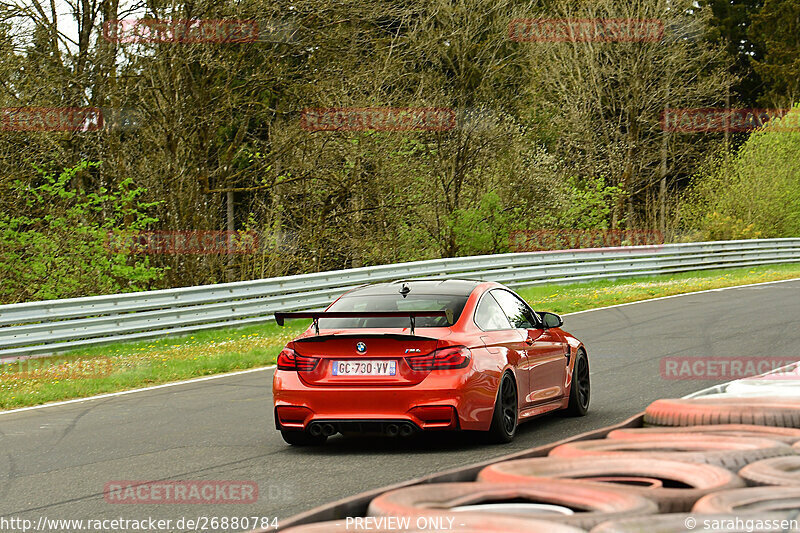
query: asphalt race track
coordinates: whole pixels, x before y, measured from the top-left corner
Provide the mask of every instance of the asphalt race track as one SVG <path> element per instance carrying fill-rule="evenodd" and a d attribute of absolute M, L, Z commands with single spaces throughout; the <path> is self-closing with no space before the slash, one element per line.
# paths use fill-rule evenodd
<path fill-rule="evenodd" d="M 271 402 L 271 369 L 97 400 L 0 415 L 0 516 L 30 518 L 154 518 L 258 516 L 284 518 L 346 495 L 532 447 L 615 422 L 640 411 L 653 399 L 681 396 L 716 383 L 711 381 L 661 379 L 658 361 L 665 356 L 756 356 L 794 357 L 800 345 L 800 279 L 788 282 L 713 291 L 566 316 L 564 328 L 580 337 L 588 346 L 593 387 L 590 414 L 577 420 L 548 416 L 523 425 L 516 440 L 508 446 L 490 446 L 463 434 L 411 440 L 333 438 L 321 449 L 292 449 L 284 443 L 273 425 Z M 117 480 L 167 480 L 245 480 L 258 482 L 260 498 L 256 504 L 198 505 L 114 504 L 104 501 L 103 484 Z"/>

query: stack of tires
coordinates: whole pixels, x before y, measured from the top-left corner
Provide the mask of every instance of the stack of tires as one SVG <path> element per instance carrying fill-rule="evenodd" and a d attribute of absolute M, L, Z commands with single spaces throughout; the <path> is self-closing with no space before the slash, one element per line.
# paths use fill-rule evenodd
<path fill-rule="evenodd" d="M 699 398 L 658 400 L 645 410 L 644 427 L 613 430 L 603 439 L 574 441 L 553 448 L 548 456 L 495 463 L 481 470 L 474 482 L 422 484 L 390 491 L 373 499 L 367 509 L 372 532 L 422 531 L 473 532 L 563 532 L 590 531 L 594 533 L 629 532 L 665 533 L 682 531 L 771 532 L 800 530 L 800 395 L 763 396 L 717 394 Z M 354 522 L 342 520 L 292 528 L 291 533 L 355 531 Z"/>

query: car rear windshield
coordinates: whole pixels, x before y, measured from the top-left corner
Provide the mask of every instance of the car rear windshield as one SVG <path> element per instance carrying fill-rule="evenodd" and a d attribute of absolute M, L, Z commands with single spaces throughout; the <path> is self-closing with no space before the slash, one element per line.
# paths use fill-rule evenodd
<path fill-rule="evenodd" d="M 455 322 L 462 313 L 469 295 L 409 294 L 404 297 L 400 293 L 391 295 L 361 295 L 345 296 L 341 298 L 330 307 L 328 311 L 435 311 L 452 310 Z M 366 317 L 362 318 L 321 318 L 318 326 L 322 329 L 373 328 L 406 328 L 410 326 L 410 320 L 405 317 Z M 417 317 L 415 321 L 415 327 L 445 327 L 449 325 L 445 317 Z"/>

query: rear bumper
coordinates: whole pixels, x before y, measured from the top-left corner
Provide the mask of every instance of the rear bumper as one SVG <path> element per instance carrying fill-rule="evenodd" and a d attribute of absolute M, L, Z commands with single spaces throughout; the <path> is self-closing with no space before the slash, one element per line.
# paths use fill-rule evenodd
<path fill-rule="evenodd" d="M 305 385 L 295 371 L 275 371 L 273 381 L 276 429 L 284 430 L 304 430 L 313 422 L 330 422 L 347 430 L 359 431 L 359 424 L 366 429 L 376 424 L 411 423 L 418 430 L 489 429 L 493 407 L 494 393 L 489 396 L 489 405 L 479 405 L 486 401 L 485 395 L 472 392 L 471 383 L 474 379 L 470 372 L 431 375 L 417 385 L 397 387 L 325 387 Z"/>
<path fill-rule="evenodd" d="M 276 423 L 277 429 L 285 431 L 302 431 L 307 430 L 314 434 L 332 435 L 338 432 L 345 434 L 367 434 L 407 437 L 424 430 L 419 425 L 406 419 L 371 420 L 373 419 L 355 420 L 348 419 L 340 420 L 323 420 L 319 419 L 309 422 L 304 428 L 298 427 L 286 426 Z M 425 431 L 436 430 L 459 429 L 456 417 L 448 424 L 434 427 L 426 426 Z"/>
<path fill-rule="evenodd" d="M 287 409 L 282 406 L 275 406 L 275 422 L 277 430 L 303 431 L 313 424 L 332 424 L 337 431 L 346 432 L 371 433 L 387 433 L 387 426 L 394 425 L 410 425 L 414 431 L 427 430 L 452 430 L 460 428 L 457 412 L 454 407 L 447 406 L 447 417 L 438 417 L 434 420 L 421 418 L 412 413 L 401 416 L 394 416 L 390 418 L 374 417 L 366 418 L 362 417 L 352 418 L 329 418 L 324 414 L 319 414 L 309 410 L 308 416 L 300 420 L 285 413 L 294 411 L 294 407 Z"/>

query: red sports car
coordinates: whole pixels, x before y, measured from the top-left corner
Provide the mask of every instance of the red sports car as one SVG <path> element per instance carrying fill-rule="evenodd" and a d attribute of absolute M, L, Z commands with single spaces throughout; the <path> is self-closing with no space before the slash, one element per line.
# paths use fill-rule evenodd
<path fill-rule="evenodd" d="M 276 426 L 290 445 L 320 444 L 336 433 L 380 433 L 391 436 L 408 436 L 420 430 L 474 430 L 487 432 L 494 442 L 512 441 L 519 423 L 548 412 L 563 409 L 576 417 L 587 413 L 590 395 L 590 378 L 586 349 L 578 339 L 560 329 L 563 321 L 557 314 L 533 311 L 519 296 L 499 283 L 467 280 L 415 280 L 367 285 L 347 292 L 321 312 L 276 313 L 276 320 L 281 326 L 286 318 L 313 318 L 310 328 L 287 345 L 279 355 L 273 381 Z"/>

